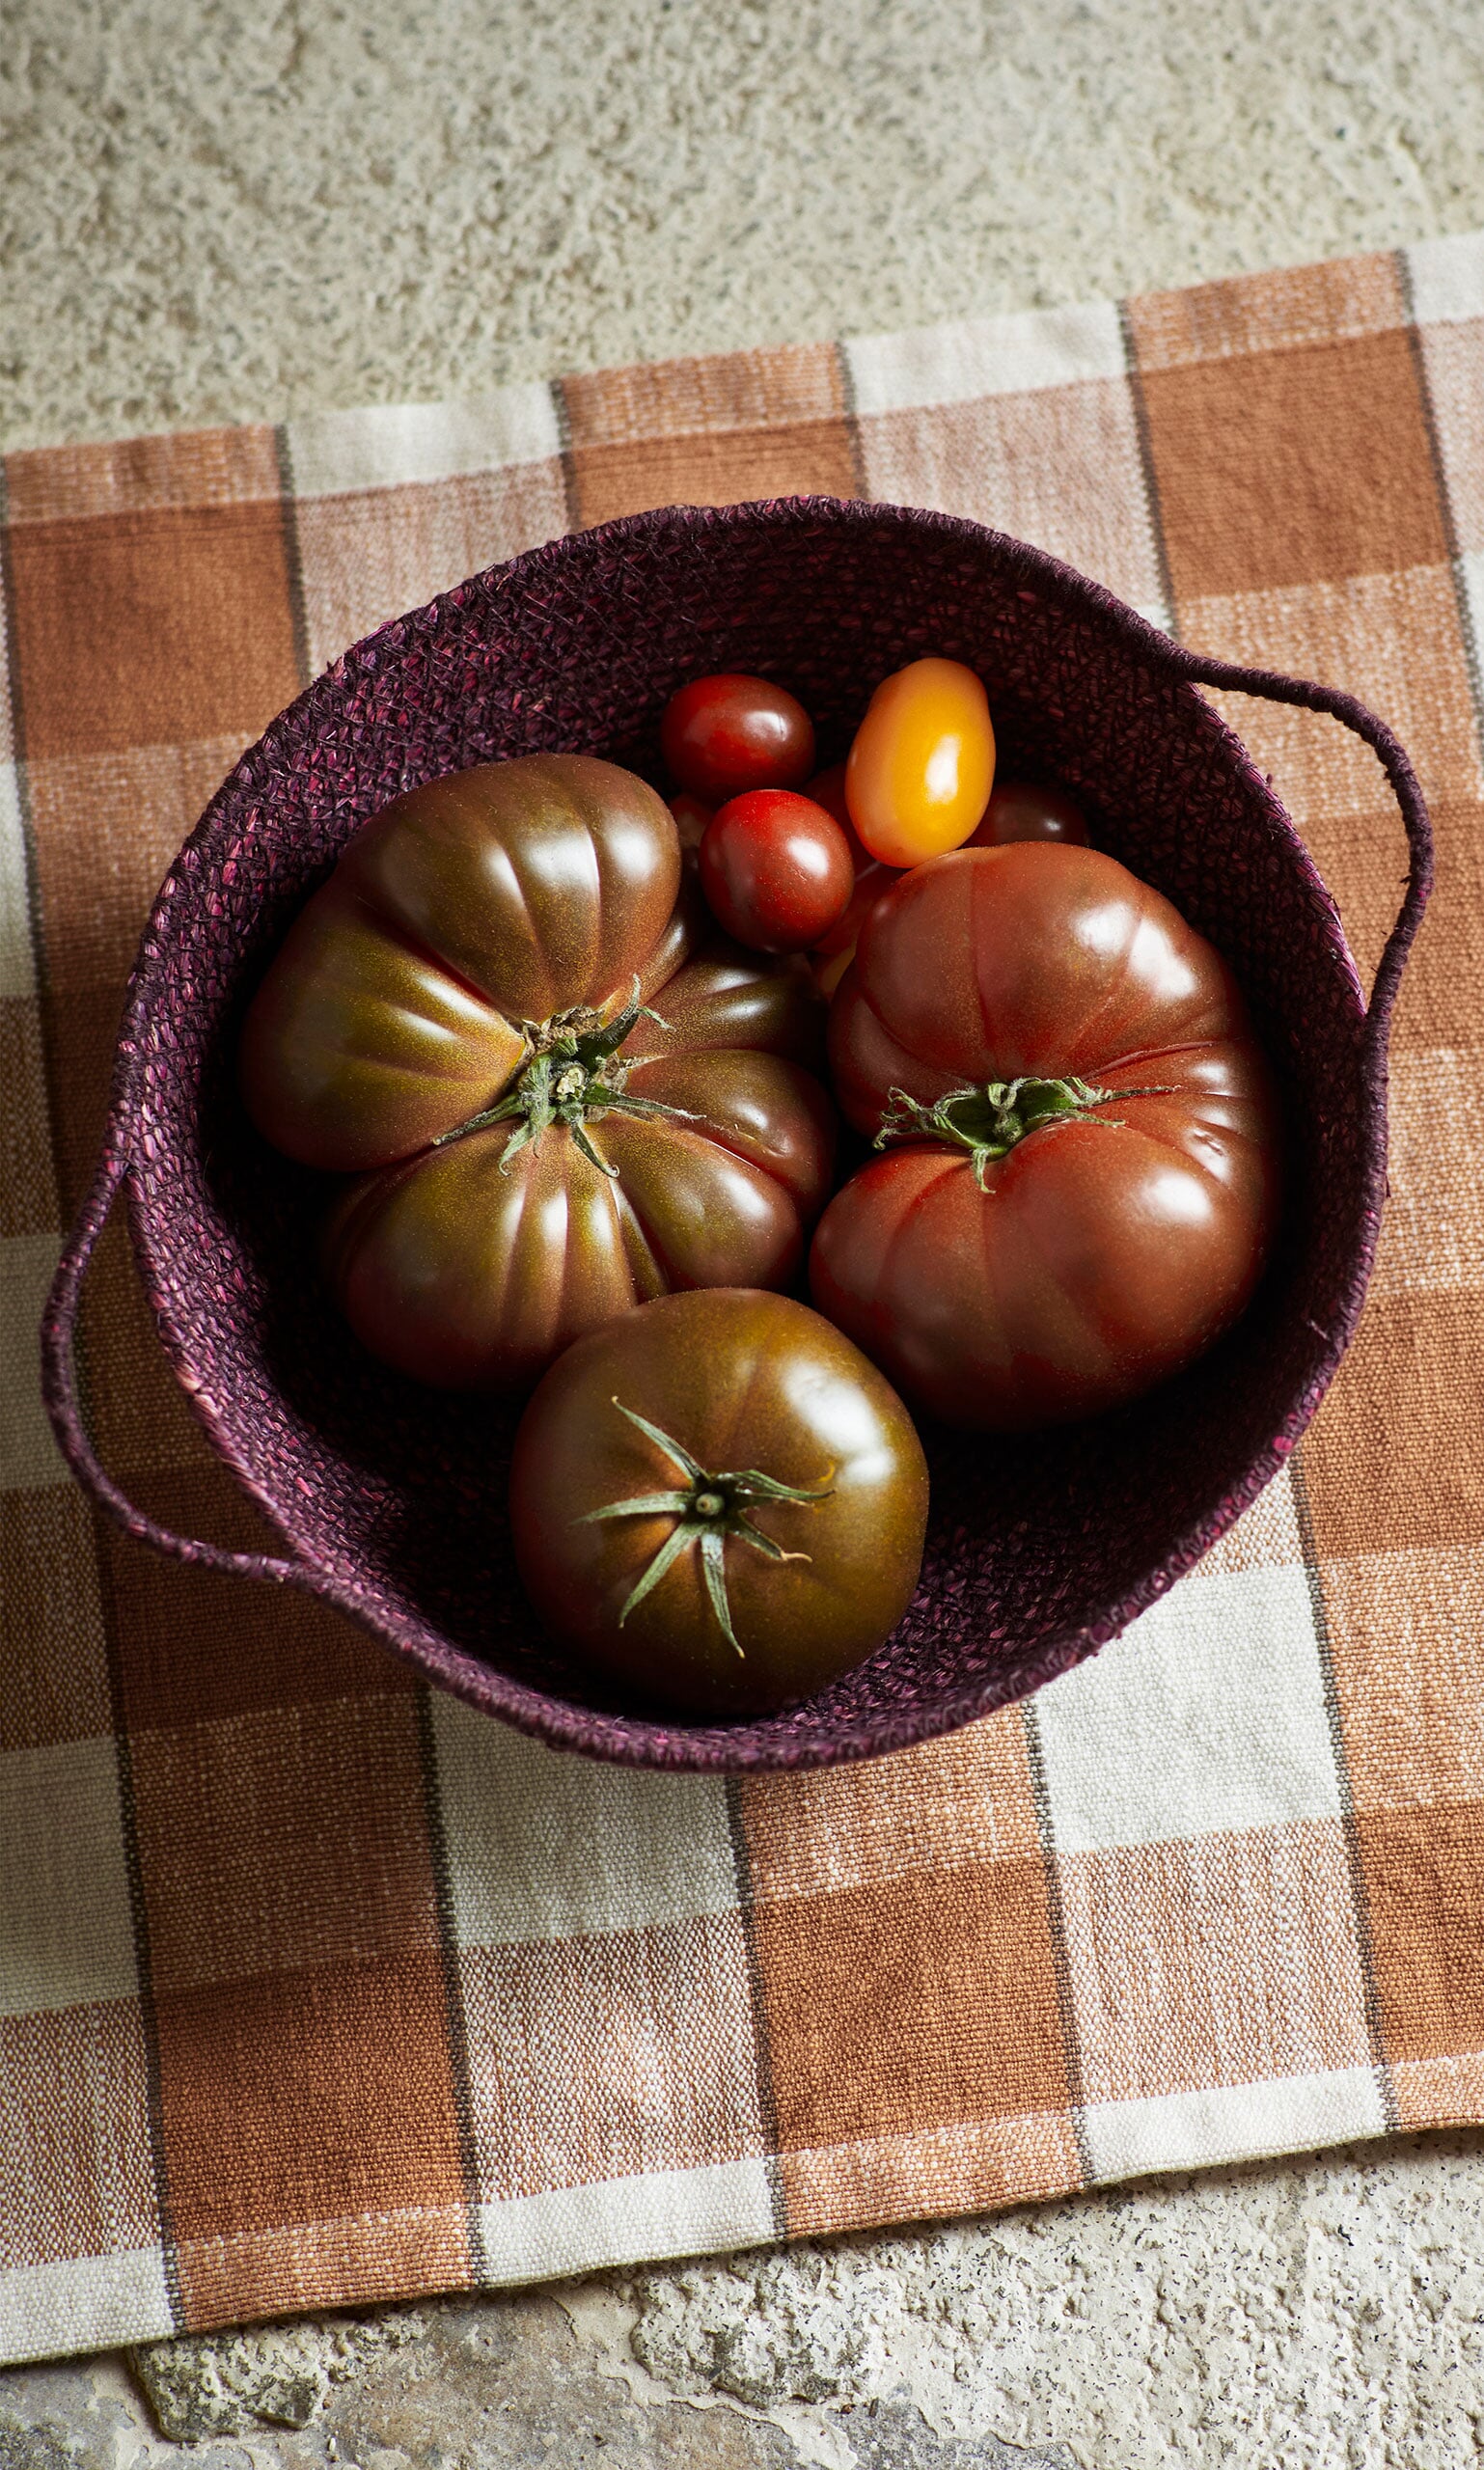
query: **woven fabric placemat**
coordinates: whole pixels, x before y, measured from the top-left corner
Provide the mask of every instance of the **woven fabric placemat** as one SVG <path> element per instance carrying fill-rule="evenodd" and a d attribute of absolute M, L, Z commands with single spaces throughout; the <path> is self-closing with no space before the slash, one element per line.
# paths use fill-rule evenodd
<path fill-rule="evenodd" d="M 480 2285 L 1020 2202 L 1130 2175 L 1484 2117 L 1484 793 L 1478 646 L 1484 624 L 1484 238 L 1468 238 L 1153 298 L 521 386 L 483 399 L 12 455 L 5 467 L 0 810 L 0 2359 L 22 2359 L 282 2312 Z M 1031 538 L 1083 567 L 1199 648 L 1340 684 L 1370 701 L 1410 748 L 1438 825 L 1441 882 L 1395 1027 L 1392 1193 L 1365 1324 L 1298 1460 L 1200 1569 L 1097 1660 L 1010 1712 L 904 1757 L 812 1776 L 724 1781 L 620 1771 L 552 1754 L 411 1682 L 376 1646 L 304 1602 L 160 1562 L 95 1519 L 57 1458 L 38 1396 L 35 1330 L 60 1241 L 92 1166 L 122 986 L 155 883 L 242 745 L 348 642 L 466 574 L 571 528 L 649 505 L 821 491 L 941 507 Z M 92 1415 L 107 1465 L 175 1527 L 256 1547 L 263 1532 L 207 1450 L 163 1366 L 117 1228 L 95 1271 L 84 1331 Z M 1232 699 L 1227 709 L 1308 836 L 1368 973 L 1401 893 L 1404 843 L 1373 759 L 1329 722 Z"/>

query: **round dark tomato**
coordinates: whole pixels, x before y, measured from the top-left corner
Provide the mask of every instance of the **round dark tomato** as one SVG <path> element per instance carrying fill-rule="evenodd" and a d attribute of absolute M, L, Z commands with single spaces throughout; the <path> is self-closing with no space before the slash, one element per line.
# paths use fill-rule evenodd
<path fill-rule="evenodd" d="M 551 755 L 476 768 L 408 793 L 365 826 L 294 922 L 249 1012 L 239 1057 L 244 1098 L 261 1131 L 307 1165 L 370 1173 L 348 1189 L 330 1221 L 326 1259 L 331 1287 L 363 1343 L 400 1370 L 442 1386 L 520 1387 L 585 1329 L 673 1286 L 787 1284 L 831 1185 L 835 1116 L 823 1087 L 801 1064 L 815 1054 L 819 1006 L 807 983 L 722 942 L 697 895 L 675 900 L 682 867 L 674 822 L 655 791 L 595 757 Z"/>
<path fill-rule="evenodd" d="M 929 1491 L 921 1445 L 900 1399 L 844 1335 L 802 1304 L 772 1293 L 718 1289 L 665 1297 L 591 1333 L 564 1353 L 536 1389 L 516 1435 L 508 1502 L 520 1577 L 541 1620 L 558 1640 L 645 1695 L 715 1717 L 759 1713 L 815 1692 L 874 1651 L 895 1627 L 917 1588 Z"/>
<path fill-rule="evenodd" d="M 661 723 L 661 745 L 666 762 L 681 788 L 715 806 L 748 790 L 766 787 L 796 788 L 809 777 L 814 762 L 814 731 L 808 714 L 792 695 L 769 680 L 738 673 L 718 673 L 692 681 L 670 700 Z"/>
<path fill-rule="evenodd" d="M 966 845 L 989 847 L 1029 840 L 1052 841 L 1087 846 L 1089 836 L 1084 812 L 1069 796 L 1058 790 L 1020 782 L 1003 782 L 994 786 L 983 818 Z"/>
<path fill-rule="evenodd" d="M 849 815 L 845 793 L 845 764 L 840 762 L 809 782 L 806 793 L 835 817 L 845 833 L 855 872 L 854 886 L 847 906 L 833 927 L 817 940 L 811 952 L 811 972 L 821 994 L 831 997 L 853 957 L 861 924 L 876 898 L 895 880 L 901 869 L 886 866 L 872 857 L 860 840 Z"/>
<path fill-rule="evenodd" d="M 1086 848 L 1026 843 L 955 853 L 906 874 L 872 909 L 831 1011 L 830 1049 L 838 1095 L 850 1121 L 888 1147 L 838 1193 L 819 1224 L 810 1265 L 814 1301 L 883 1367 L 915 1405 L 960 1426 L 1018 1430 L 1093 1413 L 1139 1394 L 1205 1349 L 1248 1303 L 1268 1247 L 1279 1197 L 1278 1120 L 1272 1082 L 1228 966 L 1161 895 L 1110 858 Z"/>
<path fill-rule="evenodd" d="M 788 790 L 760 789 L 735 797 L 719 810 L 704 832 L 700 850 L 701 884 L 711 909 L 727 932 L 751 948 L 778 954 L 808 949 L 838 921 L 851 899 L 855 879 L 850 845 L 842 829 L 820 804 Z"/>

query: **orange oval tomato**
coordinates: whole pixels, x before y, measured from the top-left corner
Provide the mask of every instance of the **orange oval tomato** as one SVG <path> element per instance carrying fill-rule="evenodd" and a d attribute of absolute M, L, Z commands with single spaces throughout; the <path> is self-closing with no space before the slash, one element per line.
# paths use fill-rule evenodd
<path fill-rule="evenodd" d="M 845 790 L 852 824 L 868 853 L 884 864 L 905 869 L 962 845 L 984 815 L 994 781 L 995 739 L 985 689 L 974 672 L 954 660 L 923 657 L 888 677 L 876 690 L 846 759 Z"/>

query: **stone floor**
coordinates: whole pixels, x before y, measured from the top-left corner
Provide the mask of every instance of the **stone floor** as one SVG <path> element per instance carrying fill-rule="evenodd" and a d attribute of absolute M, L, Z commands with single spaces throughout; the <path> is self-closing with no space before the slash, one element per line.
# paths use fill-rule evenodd
<path fill-rule="evenodd" d="M 624 2274 L 473 2302 L 461 2299 L 150 2346 L 134 2355 L 0 2372 L 0 2470 L 499 2470 L 585 2463 L 644 2470 L 1459 2470 L 1484 2454 L 1484 2133 L 1348 2150 L 1307 2161 L 1174 2178 L 993 2218 Z"/>
<path fill-rule="evenodd" d="M 1484 50 L 1475 0 L 0 0 L 0 447 L 458 393 L 615 360 L 848 332 L 1152 287 L 1484 225 Z M 988 2221 L 243 2335 L 0 2374 L 0 2470 L 511 2470 L 544 2462 L 722 2470 L 812 2462 L 837 2470 L 1461 2470 L 1484 2455 L 1484 2136 L 1453 2136 L 1122 2189 Z"/>

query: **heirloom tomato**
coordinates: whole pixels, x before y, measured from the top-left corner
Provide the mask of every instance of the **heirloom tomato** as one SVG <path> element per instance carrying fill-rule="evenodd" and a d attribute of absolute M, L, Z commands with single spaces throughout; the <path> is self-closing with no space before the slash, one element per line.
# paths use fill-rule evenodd
<path fill-rule="evenodd" d="M 677 902 L 681 856 L 673 819 L 656 793 L 633 776 L 591 756 L 540 755 L 454 774 L 408 793 L 370 821 L 295 920 L 247 1016 L 239 1063 L 248 1111 L 268 1139 L 311 1166 L 371 1171 L 349 1189 L 330 1221 L 326 1262 L 333 1290 L 364 1343 L 400 1370 L 444 1386 L 519 1386 L 583 1330 L 672 1286 L 786 1283 L 830 1184 L 835 1119 L 823 1087 L 801 1063 L 816 1050 L 818 1005 L 809 986 L 723 943 L 694 894 Z"/>
<path fill-rule="evenodd" d="M 661 747 L 666 761 L 682 789 L 715 806 L 748 790 L 766 787 L 796 788 L 808 778 L 814 761 L 814 729 L 807 712 L 790 693 L 771 681 L 739 673 L 716 673 L 690 682 L 671 699 L 661 722 Z"/>
<path fill-rule="evenodd" d="M 997 782 L 981 821 L 966 845 L 992 847 L 1026 840 L 1058 841 L 1086 846 L 1089 837 L 1086 820 L 1077 803 L 1060 791 L 1019 782 Z"/>
<path fill-rule="evenodd" d="M 801 1303 L 775 1294 L 719 1289 L 665 1297 L 589 1333 L 550 1368 L 525 1413 L 515 1441 L 508 1504 L 520 1577 L 542 1622 L 563 1644 L 644 1694 L 717 1717 L 762 1712 L 816 1691 L 872 1652 L 895 1627 L 916 1589 L 926 1525 L 927 1473 L 921 1446 L 902 1401 L 845 1336 Z"/>
<path fill-rule="evenodd" d="M 925 657 L 892 674 L 877 687 L 850 749 L 845 773 L 846 797 L 854 827 L 869 854 L 884 864 L 905 869 L 959 846 L 974 832 L 984 814 L 994 779 L 995 740 L 985 689 L 975 672 L 957 661 Z"/>
<path fill-rule="evenodd" d="M 873 908 L 831 1011 L 830 1049 L 838 1098 L 851 1122 L 888 1147 L 835 1196 L 818 1228 L 810 1264 L 814 1302 L 874 1358 L 915 1405 L 961 1426 L 1018 1430 L 1093 1413 L 1139 1394 L 1205 1349 L 1248 1303 L 1270 1241 L 1279 1194 L 1278 1120 L 1273 1084 L 1230 969 L 1164 897 L 1104 853 L 1053 843 L 959 851 L 904 876 Z"/>
<path fill-rule="evenodd" d="M 726 931 L 749 947 L 775 953 L 805 950 L 837 923 L 849 902 L 855 881 L 850 842 L 830 812 L 808 797 L 786 790 L 755 790 L 729 800 L 714 815 L 700 845 L 700 878 L 708 904 Z"/>

